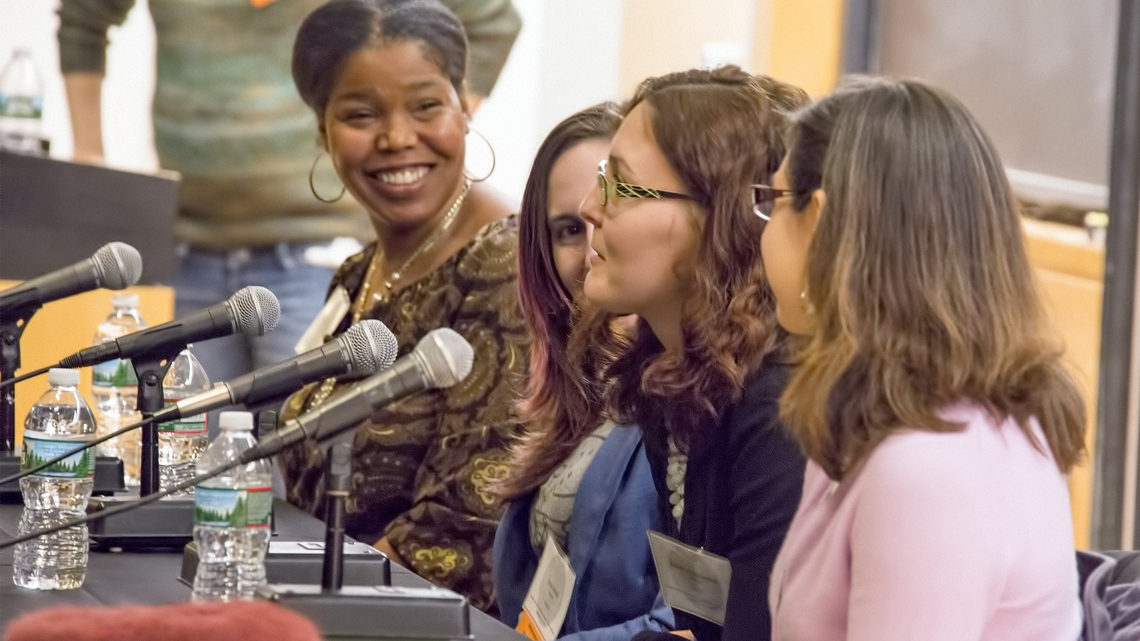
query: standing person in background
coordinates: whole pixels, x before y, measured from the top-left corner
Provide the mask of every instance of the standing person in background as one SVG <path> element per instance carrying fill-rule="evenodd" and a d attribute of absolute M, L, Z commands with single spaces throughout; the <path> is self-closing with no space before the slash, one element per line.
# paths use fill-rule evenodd
<path fill-rule="evenodd" d="M 763 258 L 774 288 L 780 325 L 806 338 L 795 373 L 781 401 L 781 415 L 809 458 L 802 501 L 776 565 L 769 598 L 774 615 L 774 638 L 783 641 L 1075 641 L 1082 627 L 1066 474 L 1083 454 L 1084 407 L 1075 384 L 1061 363 L 1061 351 L 1050 339 L 1026 252 L 1016 202 L 994 147 L 965 107 L 950 95 L 919 82 L 879 80 L 844 88 L 802 111 L 792 129 L 790 151 L 771 184 L 757 187 L 758 203 L 773 210 L 763 237 Z"/>
<path fill-rule="evenodd" d="M 328 162 L 315 144 L 309 112 L 293 91 L 289 63 L 297 24 L 324 0 L 150 0 L 149 7 L 156 28 L 157 74 L 153 107 L 155 142 L 161 167 L 181 172 L 180 205 L 174 232 L 181 249 L 174 279 L 177 316 L 219 302 L 246 285 L 268 286 L 282 303 L 282 318 L 275 331 L 263 337 L 236 336 L 195 344 L 195 352 L 215 382 L 291 357 L 294 346 L 319 309 L 333 269 L 320 256 L 335 237 L 353 237 L 363 241 L 374 237 L 360 206 L 344 195 Z M 59 33 L 60 56 L 72 121 L 76 160 L 102 163 L 101 98 L 108 27 L 122 23 L 135 0 L 61 0 Z M 490 93 L 521 25 L 509 0 L 453 0 L 447 3 L 466 23 L 472 43 L 472 71 L 465 89 L 471 102 Z"/>
<path fill-rule="evenodd" d="M 609 142 L 622 119 L 616 104 L 603 103 L 575 113 L 555 126 L 539 148 L 524 192 L 520 216 L 519 295 L 530 333 L 532 349 L 528 390 L 520 405 L 520 420 L 528 426 L 525 438 L 515 448 L 510 470 L 498 489 L 510 501 L 496 534 L 493 561 L 496 595 L 502 621 L 516 627 L 526 592 L 532 583 L 548 537 L 565 553 L 576 578 L 560 637 L 582 641 L 625 641 L 643 629 L 668 629 L 674 618 L 661 599 L 645 532 L 662 526 L 656 506 L 656 493 L 638 429 L 604 420 L 595 372 L 587 371 L 592 361 L 570 362 L 565 347 L 580 296 L 591 227 L 578 214 L 579 203 L 597 185 L 596 166 L 608 154 Z"/>
<path fill-rule="evenodd" d="M 436 0 L 334 0 L 310 13 L 297 32 L 292 69 L 298 92 L 317 116 L 317 131 L 345 187 L 366 209 L 378 239 L 343 264 L 333 279 L 331 294 L 351 302 L 347 313 L 328 329 L 335 336 L 363 318 L 379 319 L 392 330 L 404 355 L 433 328 L 452 327 L 472 345 L 475 357 L 472 372 L 455 387 L 416 394 L 384 406 L 353 431 L 353 484 L 347 507 L 346 530 L 351 537 L 368 542 L 427 579 L 465 595 L 476 608 L 492 607 L 491 546 L 502 505 L 491 487 L 505 472 L 508 449 L 518 428 L 512 410 L 527 365 L 525 328 L 517 302 L 517 221 L 489 188 L 468 176 L 464 166 L 469 113 L 462 91 L 468 51 L 461 23 Z M 291 502 L 317 514 L 324 507 L 324 452 L 319 443 L 305 442 L 279 458 Z M 331 379 L 303 388 L 286 403 L 285 417 L 317 408 L 332 395 L 351 386 Z"/>
<path fill-rule="evenodd" d="M 667 533 L 685 544 L 728 559 L 732 578 L 719 582 L 720 596 L 699 585 L 692 588 L 702 605 L 683 612 L 673 599 L 678 629 L 689 630 L 701 641 L 767 639 L 770 623 L 767 608 L 755 604 L 755 594 L 766 592 L 771 568 L 800 496 L 804 459 L 777 418 L 777 402 L 789 372 L 782 359 L 783 337 L 776 324 L 774 302 L 761 265 L 759 239 L 765 222 L 752 211 L 750 184 L 768 179 L 783 157 L 786 114 L 808 100 L 803 90 L 767 77 L 754 77 L 733 66 L 680 72 L 644 81 L 626 107 L 625 116 L 598 175 L 599 187 L 582 203 L 582 216 L 595 227 L 583 291 L 586 301 L 611 314 L 636 314 L 639 318 L 632 341 L 611 330 L 607 343 L 594 342 L 614 325 L 608 316 L 581 321 L 572 329 L 571 355 L 596 348 L 617 356 L 604 373 L 612 379 L 606 409 L 613 420 L 641 426 Z M 665 565 L 689 549 L 672 544 Z M 658 573 L 668 601 L 669 577 Z"/>

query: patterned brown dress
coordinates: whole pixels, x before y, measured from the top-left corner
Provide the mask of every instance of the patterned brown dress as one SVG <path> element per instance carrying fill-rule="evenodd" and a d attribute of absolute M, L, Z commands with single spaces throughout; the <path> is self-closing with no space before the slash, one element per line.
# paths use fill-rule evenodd
<path fill-rule="evenodd" d="M 384 536 L 417 574 L 465 596 L 479 609 L 492 607 L 491 551 L 495 531 L 502 509 L 488 485 L 506 473 L 507 449 L 519 429 L 512 410 L 524 380 L 527 359 L 526 334 L 517 298 L 517 221 L 513 216 L 488 224 L 462 249 L 432 273 L 393 294 L 388 302 L 378 304 L 364 317 L 382 320 L 397 337 L 401 355 L 408 353 L 429 330 L 451 326 L 473 346 L 475 356 L 473 369 L 467 379 L 448 389 L 421 393 L 387 405 L 353 431 L 352 493 L 347 503 L 347 534 L 370 545 Z M 310 442 L 283 453 L 279 460 L 291 503 L 320 516 L 324 507 L 324 448 Z M 355 301 L 376 244 L 347 260 L 334 276 L 333 285 L 343 285 Z M 283 415 L 287 419 L 308 410 L 319 384 L 311 384 L 288 399 Z M 334 396 L 351 386 L 348 382 L 338 384 Z M 352 319 L 346 318 L 336 332 L 344 332 Z"/>

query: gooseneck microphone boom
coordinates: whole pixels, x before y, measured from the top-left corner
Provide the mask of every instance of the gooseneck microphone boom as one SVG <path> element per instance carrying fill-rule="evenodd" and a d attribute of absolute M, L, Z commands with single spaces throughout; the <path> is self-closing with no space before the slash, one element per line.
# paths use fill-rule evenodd
<path fill-rule="evenodd" d="M 351 327 L 337 339 L 288 360 L 216 385 L 210 390 L 184 399 L 155 413 L 153 419 L 157 424 L 239 403 L 255 404 L 292 392 L 306 383 L 327 377 L 344 375 L 367 376 L 391 367 L 398 349 L 397 340 L 384 324 L 377 320 L 367 319 Z M 142 426 L 147 421 L 138 421 L 29 468 L 1 479 L 0 486 L 38 472 L 75 454 Z"/>
<path fill-rule="evenodd" d="M 24 282 L 0 293 L 0 380 L 5 381 L 0 391 L 0 454 L 13 452 L 15 444 L 15 391 L 11 384 L 20 365 L 20 338 L 33 314 L 45 303 L 97 288 L 122 289 L 137 282 L 141 274 L 141 257 L 136 249 L 124 243 L 114 242 L 103 246 L 90 257 L 72 265 Z M 0 462 L 11 462 L 11 457 L 0 456 Z"/>
<path fill-rule="evenodd" d="M 417 345 L 414 351 L 401 359 L 390 369 L 360 382 L 350 391 L 286 424 L 281 430 L 264 438 L 259 445 L 245 451 L 239 459 L 228 462 L 164 490 L 140 497 L 138 501 L 123 504 L 76 519 L 57 524 L 0 542 L 0 550 L 34 538 L 93 521 L 118 515 L 156 501 L 172 493 L 192 487 L 237 466 L 273 455 L 285 447 L 308 437 L 320 440 L 334 436 L 350 428 L 386 403 L 422 390 L 452 386 L 466 377 L 472 366 L 473 350 L 466 340 L 453 330 L 442 328 L 428 333 Z"/>
<path fill-rule="evenodd" d="M 287 423 L 278 430 L 261 438 L 259 444 L 243 453 L 241 461 L 248 462 L 268 457 L 306 438 L 324 440 L 351 428 L 369 416 L 375 410 L 395 400 L 423 390 L 450 387 L 466 377 L 472 368 L 473 351 L 469 343 L 455 331 L 448 328 L 439 328 L 428 333 L 416 346 L 413 352 L 401 358 L 388 370 L 356 383 L 352 389 Z"/>
<path fill-rule="evenodd" d="M 338 338 L 290 359 L 219 384 L 207 391 L 181 400 L 155 413 L 154 418 L 157 423 L 169 421 L 238 403 L 254 404 L 273 399 L 292 392 L 306 383 L 326 377 L 346 375 L 367 376 L 391 367 L 398 351 L 397 339 L 381 321 L 368 319 L 354 325 Z"/>
<path fill-rule="evenodd" d="M 90 257 L 45 275 L 33 278 L 0 293 L 0 318 L 14 311 L 34 307 L 76 294 L 100 288 L 119 290 L 135 284 L 141 276 L 142 262 L 139 253 L 134 247 L 122 242 L 112 242 L 101 247 Z"/>
<path fill-rule="evenodd" d="M 58 367 L 73 368 L 93 365 L 117 358 L 135 358 L 183 348 L 190 343 L 232 334 L 239 331 L 246 335 L 261 335 L 275 328 L 280 318 L 280 305 L 275 295 L 268 289 L 258 286 L 249 286 L 238 291 L 225 301 L 193 313 L 182 319 L 178 319 L 87 348 L 61 360 Z"/>

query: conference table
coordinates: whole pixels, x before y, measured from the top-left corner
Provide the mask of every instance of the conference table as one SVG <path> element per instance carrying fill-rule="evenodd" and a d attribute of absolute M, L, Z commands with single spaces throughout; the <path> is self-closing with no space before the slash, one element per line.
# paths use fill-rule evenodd
<path fill-rule="evenodd" d="M 12 583 L 13 548 L 0 550 L 0 631 L 19 615 L 45 608 L 64 605 L 84 606 L 159 605 L 190 601 L 190 587 L 179 580 L 182 558 L 181 552 L 165 550 L 108 552 L 94 550 L 90 555 L 86 581 L 80 589 L 65 591 L 42 591 L 19 588 Z M 278 499 L 274 504 L 275 529 L 274 540 L 287 541 L 324 541 L 324 525 L 320 520 Z M 472 636 L 476 641 L 525 641 L 525 637 L 472 606 L 469 610 Z M 10 539 L 16 535 L 22 505 L 0 505 L 0 539 Z M 402 587 L 427 587 L 428 581 L 396 564 L 391 564 L 392 585 Z"/>

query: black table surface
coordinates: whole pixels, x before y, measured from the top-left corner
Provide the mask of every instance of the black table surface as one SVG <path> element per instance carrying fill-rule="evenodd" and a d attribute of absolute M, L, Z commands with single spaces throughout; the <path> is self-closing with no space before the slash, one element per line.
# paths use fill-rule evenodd
<path fill-rule="evenodd" d="M 13 548 L 0 550 L 0 626 L 4 626 L 22 614 L 53 606 L 68 605 L 80 606 L 159 605 L 189 601 L 191 589 L 179 580 L 182 557 L 181 553 L 172 551 L 127 551 L 117 552 L 91 551 L 85 583 L 79 590 L 47 591 L 23 589 L 12 583 Z M 274 504 L 275 524 L 274 541 L 324 541 L 324 525 L 320 520 L 278 499 Z M 476 641 L 518 641 L 526 639 L 492 617 L 472 607 L 470 611 L 472 633 Z M 21 505 L 0 505 L 0 539 L 16 537 Z M 393 562 L 392 567 L 392 585 L 406 587 L 423 587 L 429 585 L 426 580 Z"/>

